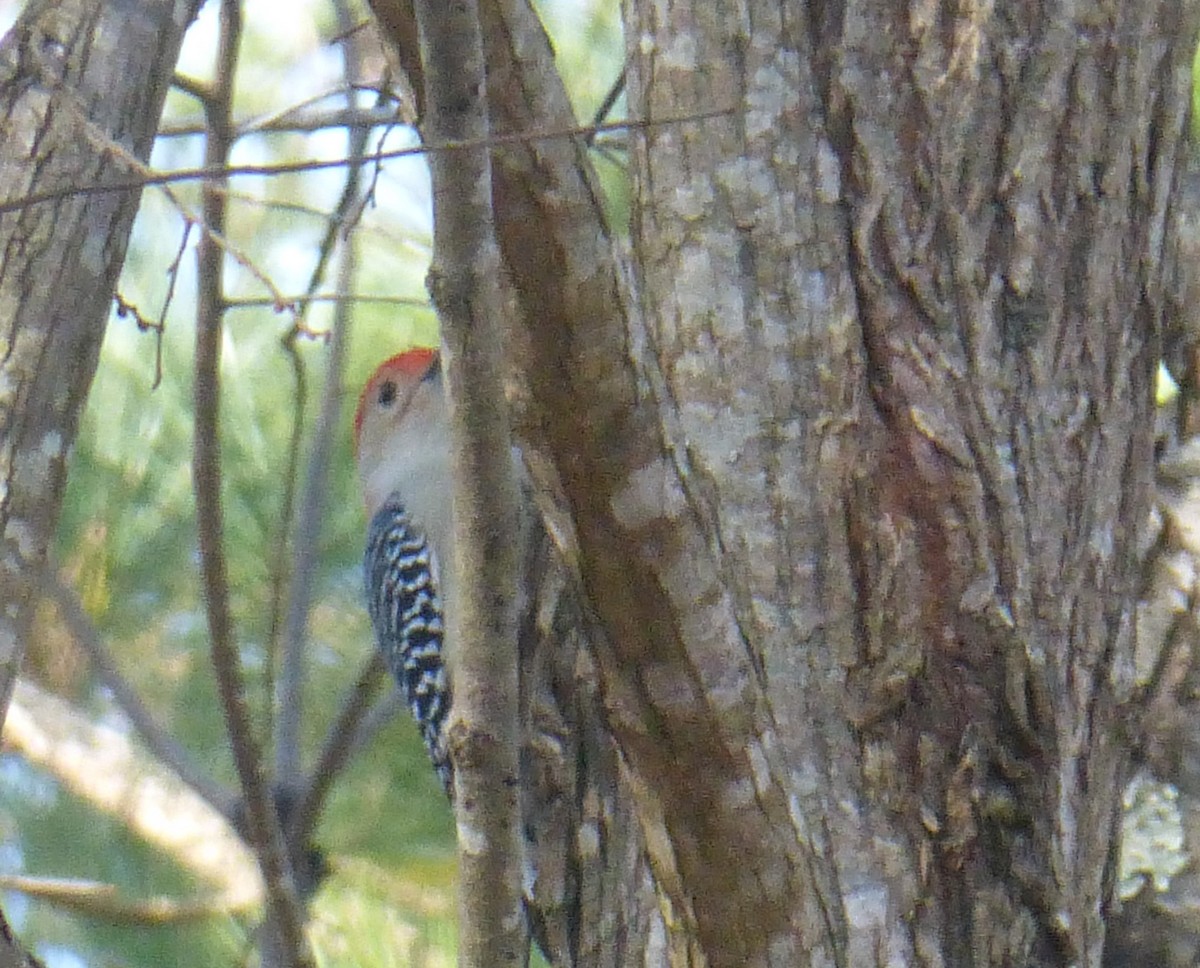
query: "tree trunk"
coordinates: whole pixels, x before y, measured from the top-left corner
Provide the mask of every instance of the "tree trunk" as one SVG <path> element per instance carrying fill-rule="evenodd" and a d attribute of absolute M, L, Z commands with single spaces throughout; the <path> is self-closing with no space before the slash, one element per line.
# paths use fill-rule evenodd
<path fill-rule="evenodd" d="M 453 705 L 447 725 L 448 746 L 454 765 L 454 803 L 458 840 L 459 965 L 463 968 L 518 968 L 528 961 L 529 936 L 524 917 L 519 761 L 518 563 L 523 545 L 517 478 L 511 454 L 511 430 L 504 401 L 503 315 L 498 248 L 493 230 L 490 152 L 481 143 L 489 134 L 483 41 L 476 1 L 415 0 L 427 112 L 422 118 L 422 134 L 432 142 L 475 141 L 477 147 L 430 157 L 435 219 L 434 256 L 427 283 L 439 316 L 449 394 L 453 450 L 455 561 L 444 563 L 457 574 L 458 595 L 448 615 L 449 640 L 459 649 L 453 665 Z"/>
<path fill-rule="evenodd" d="M 199 0 L 144 0 L 116 4 L 92 0 L 32 0 L 0 44 L 0 100 L 4 121 L 0 147 L 0 392 L 0 618 L 0 726 L 10 698 L 38 598 L 37 583 L 56 524 L 65 481 L 65 465 L 97 361 L 117 277 L 140 196 L 136 173 L 148 156 L 184 32 L 199 7 Z M 0 925 L 0 965 L 25 963 L 5 925 Z"/>
<path fill-rule="evenodd" d="M 1098 11 L 860 3 L 840 8 L 758 5 L 742 20 L 708 6 L 640 4 L 630 11 L 630 114 L 654 121 L 729 103 L 736 113 L 717 122 L 652 126 L 634 148 L 638 354 L 662 440 L 656 459 L 629 445 L 608 494 L 568 494 L 601 512 L 579 535 L 602 617 L 624 626 L 621 651 L 600 664 L 610 693 L 624 687 L 637 705 L 618 738 L 634 772 L 655 787 L 663 837 L 648 836 L 657 878 L 684 913 L 676 922 L 714 964 L 1099 964 L 1113 879 L 1126 752 L 1117 727 L 1131 690 L 1138 541 L 1149 507 L 1154 379 L 1162 324 L 1164 225 L 1183 150 L 1196 22 L 1190 4 L 1150 3 Z M 709 831 L 742 830 L 764 824 L 778 850 L 740 851 L 740 870 L 727 873 Z M 614 580 L 614 546 L 632 549 L 642 603 Z M 685 806 L 702 796 L 693 774 L 708 760 L 713 778 L 704 816 Z M 555 444 L 588 477 L 599 455 Z M 693 758 L 666 754 L 660 736 L 676 732 Z"/>
<path fill-rule="evenodd" d="M 33 0 L 0 45 L 0 99 L 5 119 L 0 158 L 5 174 L 0 192 L 0 429 L 0 527 L 5 547 L 0 569 L 0 721 L 14 682 L 35 601 L 30 582 L 42 565 L 57 517 L 65 478 L 65 463 L 96 364 L 117 277 L 140 196 L 137 169 L 147 161 L 183 34 L 199 6 L 199 0 L 147 0 L 113 5 L 92 0 Z"/>

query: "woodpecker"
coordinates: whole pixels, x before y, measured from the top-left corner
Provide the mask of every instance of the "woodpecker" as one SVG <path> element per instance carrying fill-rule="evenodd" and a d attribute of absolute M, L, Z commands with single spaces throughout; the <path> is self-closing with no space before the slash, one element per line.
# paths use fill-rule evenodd
<path fill-rule="evenodd" d="M 445 621 L 455 607 L 451 502 L 452 466 L 449 420 L 437 352 L 415 348 L 392 357 L 379 366 L 360 395 L 354 425 L 355 453 L 369 524 L 364 562 L 365 595 L 377 642 L 420 729 L 435 770 L 449 796 L 453 798 L 453 773 L 444 733 L 451 702 L 454 643 L 447 640 Z M 603 778 L 599 788 L 611 792 L 618 782 L 616 749 L 602 737 L 599 696 L 579 684 L 577 654 L 588 626 L 573 576 L 541 520 L 520 452 L 512 453 L 523 492 L 514 541 L 518 545 L 522 730 L 520 805 L 524 840 L 522 866 L 527 927 L 550 964 L 569 967 L 578 963 L 579 924 L 584 901 L 609 891 L 607 870 L 592 853 L 582 860 L 574 851 L 599 835 L 607 840 L 608 820 L 590 819 L 585 838 L 575 799 L 580 778 Z M 633 813 L 622 813 L 621 831 L 631 826 Z M 595 802 L 613 803 L 607 792 Z"/>
<path fill-rule="evenodd" d="M 453 795 L 453 778 L 444 729 L 451 699 L 447 662 L 445 617 L 453 606 L 452 526 L 450 510 L 451 456 L 448 418 L 437 352 L 419 347 L 393 356 L 378 367 L 360 395 L 354 423 L 355 452 L 369 523 L 364 561 L 364 582 L 368 610 L 378 645 L 419 728 L 435 770 L 448 795 Z"/>

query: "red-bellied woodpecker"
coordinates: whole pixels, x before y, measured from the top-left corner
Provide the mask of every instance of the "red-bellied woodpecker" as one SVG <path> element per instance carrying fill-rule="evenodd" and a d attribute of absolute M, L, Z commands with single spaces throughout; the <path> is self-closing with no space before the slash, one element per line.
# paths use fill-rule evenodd
<path fill-rule="evenodd" d="M 446 668 L 444 617 L 453 603 L 452 575 L 451 458 L 448 421 L 438 355 L 431 349 L 415 349 L 393 356 L 378 367 L 361 394 L 355 418 L 355 447 L 363 494 L 370 521 L 364 561 L 365 588 L 368 610 L 380 649 L 421 732 L 434 767 L 448 793 L 452 793 L 452 770 L 446 746 L 444 728 L 450 702 L 450 685 Z"/>
<path fill-rule="evenodd" d="M 599 696 L 579 679 L 579 648 L 590 628 L 574 577 L 534 510 L 534 493 L 516 451 L 523 492 L 517 532 L 520 681 L 522 729 L 520 804 L 523 835 L 523 886 L 529 928 L 551 965 L 576 965 L 583 905 L 610 892 L 609 873 L 594 845 L 607 842 L 615 829 L 622 844 L 635 823 L 626 798 L 613 799 L 618 780 L 616 751 L 602 730 Z M 369 523 L 364 566 L 366 599 L 378 644 L 421 731 L 434 766 L 448 793 L 454 792 L 444 729 L 450 709 L 454 645 L 445 641 L 444 619 L 455 607 L 451 505 L 452 472 L 449 421 L 437 352 L 416 348 L 394 356 L 378 367 L 361 394 L 355 420 L 355 448 Z"/>

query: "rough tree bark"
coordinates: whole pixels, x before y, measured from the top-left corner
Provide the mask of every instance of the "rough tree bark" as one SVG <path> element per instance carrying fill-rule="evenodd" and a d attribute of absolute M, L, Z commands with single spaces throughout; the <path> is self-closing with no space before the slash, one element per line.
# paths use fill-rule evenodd
<path fill-rule="evenodd" d="M 1173 240 L 1168 237 L 1168 262 L 1173 283 L 1168 294 L 1162 354 L 1178 387 L 1178 395 L 1159 408 L 1156 438 L 1156 508 L 1146 540 L 1148 551 L 1143 567 L 1143 591 L 1137 619 L 1137 666 L 1139 698 L 1130 724 L 1135 770 L 1175 789 L 1182 844 L 1166 853 L 1173 862 L 1181 854 L 1192 861 L 1163 884 L 1153 879 L 1164 875 L 1159 859 L 1138 858 L 1151 871 L 1140 873 L 1142 883 L 1106 924 L 1105 968 L 1153 965 L 1157 968 L 1189 968 L 1200 961 L 1200 873 L 1194 859 L 1200 856 L 1200 694 L 1195 687 L 1200 664 L 1200 599 L 1196 595 L 1200 561 L 1200 334 L 1200 176 L 1193 146 L 1189 169 L 1173 199 Z M 1155 848 L 1162 842 L 1161 828 L 1143 827 Z M 1128 857 L 1133 844 L 1122 844 L 1123 857 Z"/>
<path fill-rule="evenodd" d="M 560 488 L 576 563 L 605 633 L 589 642 L 612 731 L 627 763 L 674 964 L 753 965 L 1099 965 L 1111 901 L 1125 751 L 1119 728 L 1132 693 L 1137 542 L 1149 509 L 1154 371 L 1160 355 L 1168 216 L 1182 153 L 1198 12 L 1186 1 L 1070 6 L 865 2 L 720 5 L 632 0 L 626 7 L 630 115 L 650 126 L 631 137 L 634 192 L 631 287 L 625 288 L 581 144 L 546 141 L 496 152 L 495 211 L 516 308 L 528 448 Z M 483 4 L 496 130 L 555 128 L 563 118 L 538 35 L 523 4 Z M 376 4 L 403 53 L 403 5 Z M 724 107 L 728 117 L 693 123 L 672 120 Z"/>
<path fill-rule="evenodd" d="M 461 649 L 454 659 L 454 701 L 447 730 L 453 764 L 459 867 L 459 965 L 463 968 L 518 968 L 526 962 L 529 938 L 522 906 L 522 829 L 519 806 L 517 599 L 519 513 L 517 479 L 511 456 L 511 431 L 503 396 L 503 325 L 498 252 L 491 213 L 491 169 L 488 150 L 479 144 L 474 148 L 431 158 L 436 243 L 428 285 L 440 318 L 451 409 L 454 463 L 455 562 L 445 563 L 459 575 L 457 607 L 448 617 L 451 638 Z M 423 134 L 433 142 L 485 140 L 489 129 L 483 45 L 477 3 L 415 0 L 428 112 L 422 119 Z"/>
<path fill-rule="evenodd" d="M 684 623 L 677 658 L 652 638 L 645 670 L 698 682 L 712 709 L 724 692 L 748 689 L 767 709 L 762 722 L 697 752 L 700 758 L 752 759 L 714 794 L 736 814 L 738 783 L 750 778 L 763 816 L 770 790 L 788 796 L 796 846 L 788 880 L 758 873 L 776 917 L 749 920 L 740 951 L 708 929 L 732 884 L 703 852 L 677 848 L 704 838 L 670 803 L 695 787 L 633 729 L 621 745 L 636 773 L 657 776 L 668 850 L 654 859 L 696 917 L 692 929 L 712 963 L 768 963 L 1099 964 L 1111 888 L 1125 755 L 1117 728 L 1131 688 L 1137 538 L 1148 511 L 1153 387 L 1162 310 L 1164 226 L 1181 153 L 1195 34 L 1195 11 L 1178 3 L 1099 9 L 866 4 L 753 11 L 744 23 L 679 6 L 639 5 L 631 30 L 631 113 L 652 120 L 736 96 L 743 109 L 726 123 L 652 128 L 634 156 L 638 190 L 634 242 L 650 372 L 671 467 L 626 459 L 627 475 L 607 502 L 633 547 L 681 516 L 707 539 L 717 581 L 706 587 L 672 555 L 640 556 L 662 598 L 645 612 L 678 614 L 703 592 L 712 603 L 709 643 Z M 635 722 L 657 715 L 685 727 L 690 695 L 644 698 Z M 756 676 L 734 678 L 716 656 L 742 640 Z M 752 763 L 757 737 L 765 741 L 761 770 Z"/>
<path fill-rule="evenodd" d="M 106 183 L 125 184 L 148 156 L 184 32 L 201 0 L 141 0 L 117 4 L 88 0 L 32 0 L 0 44 L 0 101 L 3 116 L 0 144 L 0 422 L 0 724 L 11 695 L 37 598 L 36 582 L 58 515 L 65 479 L 65 463 L 96 365 L 115 284 L 140 196 L 140 188 L 96 191 Z M 0 963 L 22 963 L 6 929 L 0 932 Z"/>

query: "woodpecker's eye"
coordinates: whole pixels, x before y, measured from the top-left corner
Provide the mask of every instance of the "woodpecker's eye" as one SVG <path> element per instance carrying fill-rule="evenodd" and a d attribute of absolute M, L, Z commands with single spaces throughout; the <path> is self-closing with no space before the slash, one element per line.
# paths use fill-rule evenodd
<path fill-rule="evenodd" d="M 388 407 L 395 402 L 397 395 L 397 387 L 395 382 L 391 380 L 386 380 L 380 385 L 378 393 L 378 401 L 381 406 Z"/>

